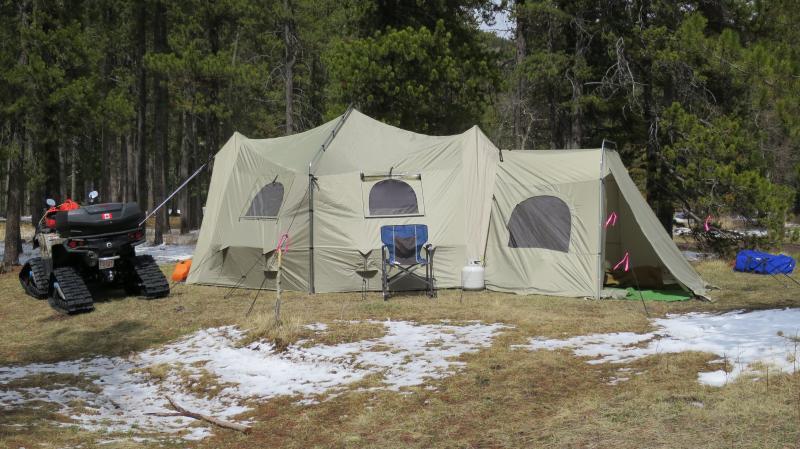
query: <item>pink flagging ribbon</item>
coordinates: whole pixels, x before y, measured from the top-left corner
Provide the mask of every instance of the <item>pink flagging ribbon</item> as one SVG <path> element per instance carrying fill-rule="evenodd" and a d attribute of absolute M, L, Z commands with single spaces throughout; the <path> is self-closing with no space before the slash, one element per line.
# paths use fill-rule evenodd
<path fill-rule="evenodd" d="M 613 270 L 617 270 L 618 268 L 624 264 L 624 270 L 625 272 L 629 271 L 629 265 L 630 259 L 629 252 L 626 252 L 623 258 L 614 266 Z"/>
<path fill-rule="evenodd" d="M 709 232 L 710 230 L 710 224 L 712 219 L 712 215 L 708 215 L 705 220 L 704 225 L 705 232 Z"/>
<path fill-rule="evenodd" d="M 290 239 L 288 233 L 283 233 L 285 234 L 282 234 L 276 247 L 276 251 L 280 253 L 288 253 Z"/>
<path fill-rule="evenodd" d="M 605 228 L 607 228 L 610 226 L 615 226 L 618 217 L 617 213 L 612 211 L 610 215 L 608 217 L 605 223 Z"/>

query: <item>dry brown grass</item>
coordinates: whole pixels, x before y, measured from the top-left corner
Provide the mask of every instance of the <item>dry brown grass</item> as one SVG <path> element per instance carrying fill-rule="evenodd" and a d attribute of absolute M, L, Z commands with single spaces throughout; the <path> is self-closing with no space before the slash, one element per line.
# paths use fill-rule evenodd
<path fill-rule="evenodd" d="M 178 370 L 176 374 L 180 380 L 180 383 L 183 390 L 192 394 L 198 397 L 213 398 L 219 395 L 221 391 L 231 385 L 220 381 L 219 377 L 208 371 L 201 368 L 198 374 L 185 369 Z"/>
<path fill-rule="evenodd" d="M 282 327 L 272 321 L 274 294 L 262 293 L 250 318 L 244 317 L 255 292 L 240 290 L 225 298 L 226 289 L 197 286 L 177 286 L 170 297 L 155 302 L 123 297 L 122 293 L 106 294 L 93 313 L 62 319 L 44 303 L 22 296 L 14 274 L 0 275 L 0 365 L 73 359 L 96 354 L 121 355 L 153 347 L 202 328 L 235 324 L 251 329 L 251 338 L 265 338 L 290 344 L 304 338 L 330 344 L 380 337 L 382 328 L 363 321 L 388 319 L 433 322 L 443 319 L 509 323 L 515 327 L 497 336 L 491 348 L 463 356 L 467 367 L 455 375 L 429 384 L 435 391 L 415 386 L 409 396 L 390 392 L 350 392 L 313 405 L 298 405 L 295 398 L 281 397 L 259 404 L 247 415 L 257 423 L 251 436 L 219 430 L 214 437 L 195 445 L 206 448 L 284 447 L 289 448 L 465 448 L 469 447 L 610 448 L 798 448 L 800 433 L 800 375 L 770 375 L 770 381 L 742 379 L 723 388 L 705 387 L 696 382 L 696 372 L 707 369 L 711 354 L 687 353 L 652 356 L 629 365 L 638 375 L 617 372 L 619 365 L 587 365 L 567 352 L 511 350 L 511 345 L 525 342 L 531 336 L 562 337 L 596 332 L 649 330 L 650 324 L 639 301 L 606 301 L 468 292 L 442 291 L 437 301 L 421 296 L 402 296 L 385 303 L 374 293 L 364 302 L 358 293 L 315 295 L 285 293 L 282 309 Z M 706 280 L 723 288 L 711 294 L 716 302 L 647 303 L 651 316 L 692 311 L 718 311 L 798 306 L 800 287 L 785 286 L 771 277 L 732 273 L 726 261 L 712 261 L 697 266 Z M 0 447 L 40 447 L 93 446 L 96 435 L 75 428 L 59 429 L 50 421 L 67 421 L 47 405 L 39 409 L 27 408 L 0 414 Z M 323 322 L 330 327 L 324 332 L 310 331 L 305 324 Z M 360 386 L 379 386 L 380 377 L 372 376 Z M 609 379 L 625 375 L 631 380 L 608 386 Z M 136 447 L 120 441 L 103 447 Z M 210 377 L 203 388 L 212 388 L 215 380 Z M 155 367 L 154 377 L 168 369 Z"/>
<path fill-rule="evenodd" d="M 23 222 L 20 226 L 21 230 L 21 235 L 24 241 L 30 241 L 34 234 L 35 230 L 32 224 Z M 4 240 L 5 236 L 5 232 L 6 222 L 0 222 L 0 240 Z"/>
<path fill-rule="evenodd" d="M 304 346 L 310 346 L 322 344 L 327 345 L 336 345 L 340 344 L 380 338 L 386 334 L 386 328 L 382 323 L 373 322 L 343 321 L 335 321 L 327 325 L 327 329 L 323 331 L 317 331 L 305 341 Z"/>
<path fill-rule="evenodd" d="M 268 341 L 274 345 L 276 350 L 280 352 L 285 351 L 287 347 L 301 339 L 307 338 L 314 333 L 306 327 L 307 319 L 300 314 L 285 314 L 278 321 L 273 311 L 260 311 L 246 318 L 241 325 L 248 330 L 247 336 L 240 341 L 240 345 L 245 346 L 257 340 L 264 340 Z"/>
<path fill-rule="evenodd" d="M 180 229 L 180 216 L 172 215 L 168 217 L 169 225 L 170 229 Z M 148 229 L 154 229 L 155 223 L 155 217 L 150 217 L 147 221 L 146 225 Z"/>

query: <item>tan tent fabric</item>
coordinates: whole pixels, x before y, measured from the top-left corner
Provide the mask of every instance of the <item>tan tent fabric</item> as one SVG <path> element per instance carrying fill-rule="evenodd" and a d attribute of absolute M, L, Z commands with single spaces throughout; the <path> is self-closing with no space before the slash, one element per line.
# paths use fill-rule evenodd
<path fill-rule="evenodd" d="M 557 151 L 528 151 L 504 152 L 504 162 L 498 164 L 489 242 L 486 257 L 486 280 L 488 288 L 500 291 L 569 296 L 594 296 L 598 290 L 598 271 L 600 239 L 600 196 L 598 192 L 601 166 L 600 152 L 596 150 Z M 516 205 L 528 199 L 541 196 L 552 196 L 560 199 L 569 207 L 572 214 L 569 251 L 565 252 L 539 248 L 509 248 L 510 235 L 507 224 Z"/>
<path fill-rule="evenodd" d="M 604 263 L 634 242 L 641 260 L 663 265 L 682 285 L 701 295 L 705 285 L 676 249 L 630 180 L 616 153 L 586 150 L 521 152 L 504 150 L 502 163 L 499 151 L 477 126 L 454 136 L 427 136 L 388 126 L 354 110 L 319 127 L 299 134 L 271 139 L 250 139 L 236 132 L 216 156 L 201 230 L 188 283 L 273 289 L 275 285 L 275 247 L 284 233 L 289 235 L 289 252 L 284 258 L 283 288 L 321 292 L 360 291 L 366 279 L 369 290 L 380 290 L 380 226 L 390 224 L 426 224 L 429 229 L 429 241 L 436 246 L 435 273 L 438 288 L 460 287 L 461 268 L 471 260 L 485 261 L 487 288 L 503 291 L 574 296 L 596 296 L 600 290 Z M 509 248 L 508 220 L 518 203 L 538 195 L 548 195 L 547 201 L 533 201 L 519 208 L 515 232 L 527 233 L 526 222 L 533 220 L 546 227 L 548 216 L 563 221 L 569 216 L 569 235 L 544 228 L 530 234 L 544 240 L 558 234 L 562 250 L 568 237 L 567 252 L 536 248 Z M 368 206 L 372 186 L 387 179 L 402 181 L 403 201 L 408 202 L 411 189 L 417 198 L 416 213 L 393 216 L 374 215 Z M 268 198 L 269 205 L 281 204 L 276 217 L 252 217 L 253 201 L 267 185 L 281 185 L 268 191 L 285 193 L 283 198 Z M 625 233 L 605 234 L 600 225 L 604 201 L 625 211 Z M 313 190 L 309 190 L 309 173 L 313 174 Z M 600 194 L 604 177 L 605 195 Z"/>
<path fill-rule="evenodd" d="M 638 226 L 630 226 L 631 230 L 626 236 L 633 234 L 632 230 L 636 230 L 642 234 L 632 247 L 636 249 L 637 253 L 632 253 L 631 257 L 644 257 L 643 265 L 663 265 L 676 279 L 682 285 L 695 294 L 702 296 L 706 294 L 707 285 L 682 255 L 670 236 L 661 225 L 658 219 L 643 197 L 630 177 L 617 152 L 606 151 L 606 159 L 610 172 L 617 184 L 620 197 L 631 211 Z"/>
<path fill-rule="evenodd" d="M 631 267 L 650 266 L 661 268 L 665 274 L 671 274 L 680 285 L 698 295 L 706 294 L 706 284 L 683 257 L 634 184 L 617 153 L 612 150 L 588 150 L 518 151 L 504 153 L 504 162 L 498 164 L 489 241 L 486 254 L 486 284 L 489 289 L 525 294 L 530 293 L 565 296 L 601 296 L 604 272 L 629 253 Z M 572 216 L 569 251 L 565 252 L 544 248 L 511 248 L 509 242 L 511 237 L 508 224 L 516 206 L 531 198 L 554 196 L 568 205 Z M 606 229 L 603 223 L 612 211 L 618 215 L 617 224 Z M 531 225 L 549 225 L 547 216 L 539 216 Z"/>
<path fill-rule="evenodd" d="M 435 262 L 437 287 L 460 287 L 460 271 L 468 260 L 482 260 L 488 233 L 491 197 L 499 151 L 477 127 L 455 136 L 426 136 L 384 124 L 353 110 L 347 117 L 341 117 L 305 133 L 273 139 L 249 139 L 236 133 L 216 156 L 204 219 L 188 282 L 255 288 L 274 288 L 274 249 L 282 233 L 289 232 L 290 250 L 284 261 L 284 288 L 308 291 L 311 285 L 309 261 L 310 234 L 308 175 L 310 162 L 315 177 L 313 205 L 314 246 L 314 288 L 316 292 L 359 291 L 366 277 L 370 290 L 380 289 L 380 226 L 390 224 L 426 224 L 429 228 L 429 241 L 436 246 Z M 364 205 L 373 181 L 362 180 L 362 173 L 368 178 L 389 179 L 390 172 L 416 189 L 420 212 L 407 216 L 371 217 Z M 253 199 L 263 187 L 274 181 L 282 183 L 287 193 L 277 218 L 244 218 Z M 341 128 L 321 155 L 320 148 L 343 118 Z"/>

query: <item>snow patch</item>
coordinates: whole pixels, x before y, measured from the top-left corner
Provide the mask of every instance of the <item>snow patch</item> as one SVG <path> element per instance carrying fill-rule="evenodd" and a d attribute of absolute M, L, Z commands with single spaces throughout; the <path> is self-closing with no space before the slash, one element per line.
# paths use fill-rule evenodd
<path fill-rule="evenodd" d="M 699 383 L 720 387 L 742 374 L 755 372 L 762 366 L 792 374 L 799 369 L 800 342 L 796 340 L 800 332 L 800 309 L 776 309 L 750 312 L 735 311 L 722 314 L 694 313 L 682 315 L 670 315 L 666 318 L 651 320 L 658 330 L 643 334 L 624 332 L 579 336 L 561 340 L 555 339 L 533 338 L 527 345 L 515 345 L 515 349 L 544 350 L 570 349 L 577 356 L 589 358 L 588 364 L 617 363 L 627 363 L 650 355 L 693 351 L 713 353 L 721 358 L 713 362 L 726 362 L 732 365 L 728 371 L 722 369 L 698 374 Z"/>
<path fill-rule="evenodd" d="M 295 345 L 282 352 L 276 352 L 271 344 L 261 341 L 240 348 L 237 343 L 244 337 L 244 332 L 234 327 L 223 327 L 202 330 L 162 347 L 141 352 L 128 357 L 100 357 L 55 363 L 0 367 L 0 387 L 35 374 L 69 374 L 91 380 L 91 389 L 53 383 L 45 389 L 37 387 L 0 388 L 0 410 L 34 406 L 33 402 L 42 401 L 58 405 L 61 413 L 70 417 L 74 423 L 87 430 L 106 433 L 108 437 L 125 432 L 147 437 L 157 434 L 188 440 L 200 440 L 211 434 L 211 429 L 203 423 L 181 416 L 156 416 L 172 410 L 166 399 L 166 394 L 188 409 L 231 421 L 251 408 L 247 401 L 259 401 L 283 395 L 301 395 L 300 403 L 308 405 L 344 392 L 351 384 L 374 374 L 382 375 L 382 385 L 376 389 L 400 391 L 405 387 L 419 385 L 430 379 L 439 379 L 452 374 L 464 365 L 456 357 L 490 346 L 493 338 L 506 325 L 474 323 L 463 326 L 440 324 L 423 325 L 404 321 L 385 321 L 386 334 L 380 338 L 336 345 L 321 345 L 305 348 Z M 198 385 L 187 385 L 197 381 L 204 375 L 212 378 L 215 394 L 196 395 Z M 156 371 L 160 373 L 154 380 L 149 374 Z M 324 330 L 325 326 L 317 324 L 314 328 Z"/>
<path fill-rule="evenodd" d="M 327 324 L 323 323 L 313 323 L 305 326 L 306 328 L 310 330 L 319 332 L 320 331 L 326 331 L 328 328 Z"/>
<path fill-rule="evenodd" d="M 701 252 L 686 250 L 681 252 L 684 258 L 691 262 L 697 262 L 709 259 L 711 259 L 716 257 L 714 254 L 706 252 Z"/>
<path fill-rule="evenodd" d="M 23 252 L 19 256 L 19 261 L 21 265 L 26 263 L 29 259 L 38 255 L 38 249 L 34 251 L 31 243 L 23 243 L 22 246 Z M 5 244 L 4 240 L 0 240 L 0 259 L 2 259 L 4 255 L 5 249 Z"/>
<path fill-rule="evenodd" d="M 158 264 L 165 264 L 174 263 L 192 258 L 195 249 L 195 245 L 170 245 L 166 244 L 154 245 L 150 243 L 144 243 L 136 247 L 136 255 L 152 255 Z"/>

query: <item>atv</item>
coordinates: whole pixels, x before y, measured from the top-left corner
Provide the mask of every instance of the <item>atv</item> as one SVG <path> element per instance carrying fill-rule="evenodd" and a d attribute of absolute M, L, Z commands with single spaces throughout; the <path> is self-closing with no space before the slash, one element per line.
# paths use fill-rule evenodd
<path fill-rule="evenodd" d="M 41 256 L 32 258 L 24 265 L 19 275 L 20 283 L 28 295 L 38 299 L 48 299 L 51 306 L 60 312 L 70 314 L 94 310 L 94 301 L 87 285 L 95 284 L 123 287 L 128 294 L 142 296 L 149 299 L 168 296 L 170 288 L 167 281 L 151 255 L 135 255 L 135 247 L 145 241 L 144 215 L 136 202 L 97 204 L 98 193 L 92 190 L 89 195 L 89 205 L 83 206 L 69 199 L 58 207 L 53 199 L 47 199 L 48 209 L 37 226 L 33 242 L 34 248 L 39 248 Z"/>

